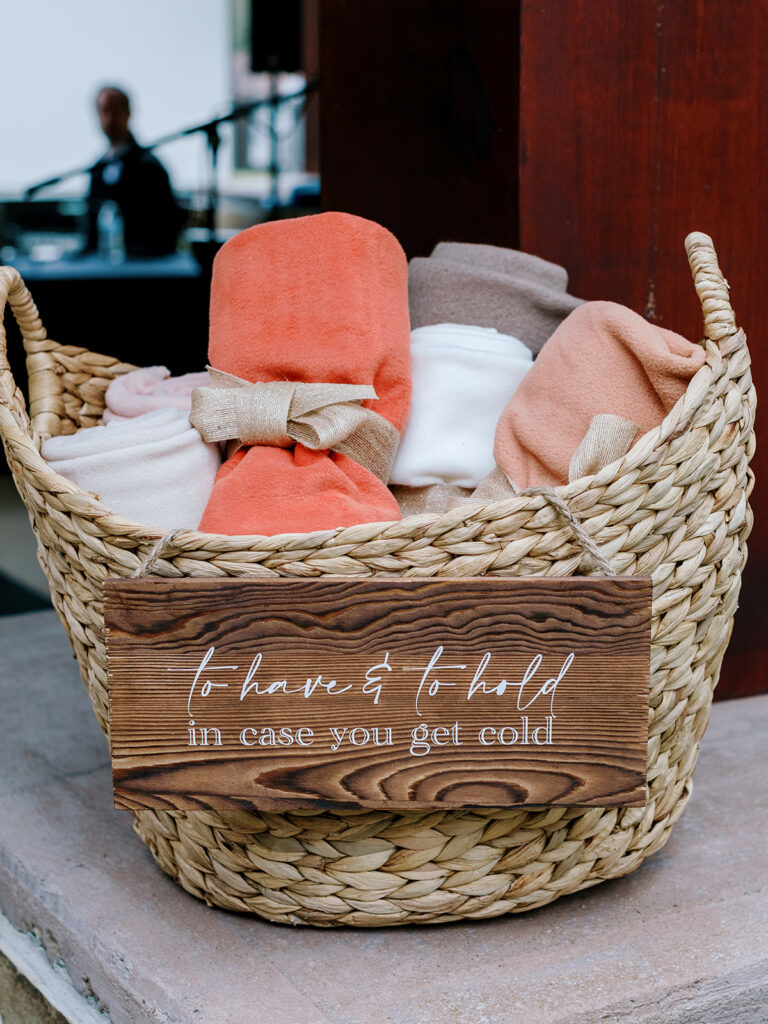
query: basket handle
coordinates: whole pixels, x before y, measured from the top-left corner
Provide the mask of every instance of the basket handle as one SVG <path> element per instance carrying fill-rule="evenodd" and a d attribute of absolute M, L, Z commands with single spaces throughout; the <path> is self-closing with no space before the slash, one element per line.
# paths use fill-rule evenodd
<path fill-rule="evenodd" d="M 729 302 L 729 286 L 720 269 L 712 238 L 703 232 L 692 232 L 685 238 L 685 247 L 694 282 L 695 288 L 701 304 L 704 318 L 704 336 L 715 343 L 735 334 L 737 330 L 734 312 Z"/>
<path fill-rule="evenodd" d="M 32 297 L 17 270 L 12 267 L 0 267 L 0 403 L 8 406 L 16 416 L 20 426 L 31 436 L 31 425 L 24 397 L 13 376 L 8 359 L 7 340 L 4 323 L 5 304 L 9 306 L 20 329 L 25 349 L 28 355 L 35 351 L 40 342 L 46 341 L 47 335 Z"/>

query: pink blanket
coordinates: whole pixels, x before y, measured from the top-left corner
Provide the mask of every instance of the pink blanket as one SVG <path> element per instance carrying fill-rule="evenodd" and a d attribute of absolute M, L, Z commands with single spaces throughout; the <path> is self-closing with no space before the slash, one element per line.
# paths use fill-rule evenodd
<path fill-rule="evenodd" d="M 168 368 L 161 366 L 153 366 L 135 370 L 114 379 L 106 391 L 106 408 L 103 418 L 104 423 L 132 418 L 157 409 L 172 408 L 189 413 L 191 392 L 196 388 L 209 384 L 208 372 L 190 373 L 173 378 Z"/>

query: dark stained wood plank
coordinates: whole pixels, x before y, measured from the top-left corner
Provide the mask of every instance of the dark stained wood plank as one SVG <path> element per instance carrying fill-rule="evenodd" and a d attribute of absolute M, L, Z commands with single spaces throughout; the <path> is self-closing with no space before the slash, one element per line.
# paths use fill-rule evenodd
<path fill-rule="evenodd" d="M 650 582 L 644 578 L 365 580 L 111 580 L 105 587 L 113 768 L 117 806 L 135 808 L 356 806 L 406 808 L 559 804 L 588 806 L 639 805 L 645 800 L 650 632 Z"/>
<path fill-rule="evenodd" d="M 586 298 L 614 299 L 689 337 L 700 337 L 702 320 L 683 249 L 684 236 L 693 229 L 711 234 L 731 288 L 732 305 L 750 341 L 758 398 L 768 385 L 768 348 L 760 343 L 762 326 L 768 318 L 768 297 L 761 258 L 768 229 L 768 205 L 762 201 L 768 137 L 768 107 L 764 101 L 768 69 L 768 5 L 761 3 L 715 4 L 694 0 L 684 3 L 638 0 L 523 0 L 521 11 L 520 247 L 567 266 L 573 292 Z M 768 535 L 758 514 L 735 628 L 716 698 L 768 691 L 768 605 L 763 598 L 768 582 Z M 768 498 L 768 448 L 763 415 L 759 412 L 753 507 L 759 510 Z"/>
<path fill-rule="evenodd" d="M 409 256 L 427 255 L 439 240 L 482 242 L 517 247 L 518 54 L 519 0 L 390 0 L 375 3 L 356 0 L 321 0 L 320 22 L 322 203 L 325 210 L 341 210 L 379 221 L 397 236 Z"/>

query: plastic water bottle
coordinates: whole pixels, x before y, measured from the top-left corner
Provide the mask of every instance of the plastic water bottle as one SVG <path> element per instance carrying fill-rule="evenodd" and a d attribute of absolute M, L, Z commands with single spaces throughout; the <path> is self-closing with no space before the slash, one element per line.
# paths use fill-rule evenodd
<path fill-rule="evenodd" d="M 107 200 L 101 204 L 97 219 L 98 243 L 98 250 L 104 259 L 113 264 L 117 264 L 123 262 L 125 258 L 124 231 L 124 221 L 118 205 L 115 201 Z"/>

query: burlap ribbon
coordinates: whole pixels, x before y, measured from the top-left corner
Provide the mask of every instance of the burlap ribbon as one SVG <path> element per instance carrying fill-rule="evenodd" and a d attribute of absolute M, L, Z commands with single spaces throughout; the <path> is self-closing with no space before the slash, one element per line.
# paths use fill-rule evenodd
<path fill-rule="evenodd" d="M 627 454 L 640 427 L 626 419 L 610 414 L 598 414 L 592 418 L 587 432 L 572 456 L 569 467 L 569 483 L 583 476 L 594 475 L 605 466 Z M 471 501 L 500 501 L 519 494 L 521 490 L 498 465 L 480 484 L 471 496 Z M 535 489 L 529 488 L 524 493 L 530 493 Z"/>
<path fill-rule="evenodd" d="M 430 513 L 441 514 L 457 505 L 469 501 L 473 493 L 472 489 L 446 483 L 438 483 L 419 487 L 411 487 L 403 485 L 393 485 L 389 488 L 398 504 L 403 518 Z"/>
<path fill-rule="evenodd" d="M 498 465 L 473 491 L 445 483 L 419 488 L 391 487 L 404 517 L 428 513 L 442 513 L 461 505 L 484 501 L 501 501 L 521 493 L 520 489 Z M 587 432 L 572 456 L 569 468 L 569 483 L 583 476 L 590 476 L 628 452 L 639 430 L 637 425 L 626 419 L 610 414 L 599 414 L 592 418 Z M 532 488 L 525 491 L 532 494 Z"/>
<path fill-rule="evenodd" d="M 208 366 L 212 386 L 195 389 L 192 393 L 190 420 L 207 442 L 228 441 L 227 457 L 244 445 L 267 445 L 287 448 L 299 443 L 312 450 L 331 450 L 350 457 L 387 484 L 399 442 L 399 433 L 391 423 L 379 414 L 361 406 L 362 401 L 378 399 L 372 385 L 294 382 L 290 381 L 250 382 Z"/>
<path fill-rule="evenodd" d="M 592 418 L 587 432 L 572 456 L 569 467 L 569 483 L 581 477 L 594 475 L 604 467 L 625 455 L 629 450 L 639 430 L 638 425 L 625 418 L 611 414 L 598 414 Z"/>

